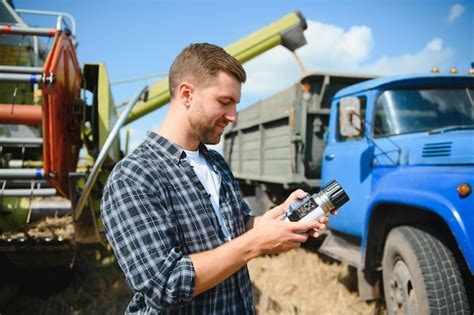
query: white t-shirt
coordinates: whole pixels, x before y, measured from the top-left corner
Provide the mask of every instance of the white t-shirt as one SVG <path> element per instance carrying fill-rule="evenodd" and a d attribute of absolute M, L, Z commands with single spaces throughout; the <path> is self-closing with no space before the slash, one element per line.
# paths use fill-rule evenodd
<path fill-rule="evenodd" d="M 219 176 L 212 168 L 212 167 L 205 158 L 200 152 L 199 150 L 195 151 L 189 151 L 185 150 L 187 158 L 194 170 L 197 176 L 202 184 L 206 190 L 211 196 L 211 202 L 219 222 L 222 231 L 228 241 L 231 239 L 230 234 L 226 226 L 219 206 L 220 186 L 220 180 Z"/>

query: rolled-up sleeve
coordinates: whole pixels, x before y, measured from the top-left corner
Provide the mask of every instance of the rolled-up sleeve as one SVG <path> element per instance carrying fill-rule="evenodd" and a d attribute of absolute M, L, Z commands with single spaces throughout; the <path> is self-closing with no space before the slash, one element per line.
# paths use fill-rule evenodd
<path fill-rule="evenodd" d="M 101 210 L 106 236 L 114 251 L 120 266 L 133 290 L 144 295 L 146 302 L 159 309 L 165 309 L 183 305 L 191 301 L 195 285 L 195 271 L 190 257 L 183 254 L 176 239 L 177 227 L 164 200 L 165 192 L 157 186 L 152 189 L 142 184 L 121 179 L 108 181 L 102 200 Z"/>

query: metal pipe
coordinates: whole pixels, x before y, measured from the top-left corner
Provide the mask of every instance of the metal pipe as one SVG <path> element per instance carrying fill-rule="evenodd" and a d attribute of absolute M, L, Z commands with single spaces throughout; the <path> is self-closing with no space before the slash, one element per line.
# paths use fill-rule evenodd
<path fill-rule="evenodd" d="M 302 15 L 298 12 L 293 12 L 279 20 L 226 47 L 224 49 L 242 63 L 251 59 L 280 44 L 283 45 L 292 51 L 306 43 L 303 32 L 307 27 L 306 21 Z M 170 96 L 168 84 L 168 78 L 165 78 L 151 85 L 150 84 L 148 100 L 137 105 L 130 114 L 127 120 L 127 124 L 159 108 L 170 101 Z"/>
<path fill-rule="evenodd" d="M 0 27 L 0 34 L 7 35 L 26 35 L 41 36 L 54 37 L 56 34 L 57 30 L 53 28 L 42 28 L 22 27 L 6 25 L 4 25 Z"/>
<path fill-rule="evenodd" d="M 8 163 L 8 168 L 42 168 L 43 164 L 43 161 L 36 161 L 26 160 L 28 161 L 22 160 L 17 160 L 13 159 L 15 160 L 9 160 Z"/>
<path fill-rule="evenodd" d="M 0 197 L 26 197 L 35 196 L 33 197 L 42 196 L 53 196 L 57 194 L 57 193 L 56 189 L 52 188 L 44 188 L 42 189 L 32 189 L 34 190 L 28 189 L 5 189 L 2 191 L 0 191 Z"/>
<path fill-rule="evenodd" d="M 100 171 L 103 163 L 108 154 L 109 151 L 116 140 L 117 136 L 119 136 L 120 130 L 125 123 L 129 113 L 132 109 L 138 102 L 143 94 L 148 90 L 148 86 L 141 89 L 127 106 L 112 129 L 107 138 L 94 164 L 90 174 L 88 177 L 83 189 L 80 197 L 74 210 L 74 220 L 77 221 L 80 217 L 84 208 L 85 204 L 88 199 L 90 193 Z"/>
<path fill-rule="evenodd" d="M 35 169 L 0 169 L 0 179 L 43 179 L 45 176 L 44 170 L 41 168 L 37 168 Z"/>
<path fill-rule="evenodd" d="M 62 16 L 63 15 L 59 15 L 57 19 L 56 28 L 56 29 L 60 30 L 62 25 L 62 19 L 63 21 Z"/>
<path fill-rule="evenodd" d="M 38 146 L 42 145 L 44 139 L 40 138 L 22 138 L 4 137 L 0 137 L 0 146 L 14 146 L 25 147 Z"/>
<path fill-rule="evenodd" d="M 34 36 L 33 39 L 33 48 L 34 58 L 34 62 L 33 66 L 37 67 L 38 66 L 40 65 L 39 61 L 40 57 L 39 50 L 39 41 L 38 36 Z"/>
<path fill-rule="evenodd" d="M 68 19 L 71 24 L 70 26 L 72 35 L 75 36 L 76 34 L 76 22 L 74 17 L 70 14 L 65 12 L 51 11 L 32 10 L 30 9 L 16 9 L 16 12 L 20 13 L 31 14 L 41 15 L 60 16 L 68 18 Z M 67 27 L 68 26 L 66 22 L 64 23 Z"/>
<path fill-rule="evenodd" d="M 4 104 L 0 104 L 0 124 L 21 124 L 33 126 L 38 126 L 42 124 L 42 107 L 35 105 L 22 105 Z"/>
<path fill-rule="evenodd" d="M 54 188 L 47 181 L 47 179 L 33 179 L 35 180 L 28 179 L 7 179 L 9 180 L 4 179 L 4 180 L 0 179 L 0 192 L 1 190 L 2 182 L 5 183 L 8 181 L 9 188 L 23 188 L 27 186 L 30 186 L 32 181 L 33 181 L 37 188 Z"/>
<path fill-rule="evenodd" d="M 4 73 L 0 73 L 0 82 L 25 82 L 33 84 L 36 83 L 41 83 L 42 81 L 42 75 L 40 74 L 22 74 Z"/>
<path fill-rule="evenodd" d="M 37 67 L 9 66 L 0 65 L 0 73 L 13 73 L 32 74 L 42 74 L 43 72 L 43 68 L 41 67 Z"/>
<path fill-rule="evenodd" d="M 130 130 L 131 129 L 127 128 L 125 138 L 124 154 L 125 156 L 128 155 L 129 149 Z"/>

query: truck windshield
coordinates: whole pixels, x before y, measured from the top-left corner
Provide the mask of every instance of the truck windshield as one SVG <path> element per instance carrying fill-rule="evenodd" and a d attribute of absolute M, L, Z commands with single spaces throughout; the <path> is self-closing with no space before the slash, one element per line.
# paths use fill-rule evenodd
<path fill-rule="evenodd" d="M 455 129 L 474 128 L 474 88 L 450 88 L 446 89 L 433 88 L 429 89 L 406 89 L 386 90 L 377 98 L 374 125 L 374 135 L 378 136 L 397 135 L 399 134 L 433 130 L 453 127 Z"/>

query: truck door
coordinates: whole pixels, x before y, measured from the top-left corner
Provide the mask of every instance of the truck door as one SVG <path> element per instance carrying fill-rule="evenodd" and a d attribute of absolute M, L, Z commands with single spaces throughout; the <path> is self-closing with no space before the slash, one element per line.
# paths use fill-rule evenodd
<path fill-rule="evenodd" d="M 348 98 L 335 99 L 332 105 L 329 134 L 326 148 L 323 155 L 322 168 L 322 185 L 333 179 L 337 180 L 346 191 L 351 199 L 336 216 L 332 217 L 329 225 L 331 229 L 359 237 L 363 236 L 363 227 L 367 205 L 370 194 L 371 168 L 370 162 L 373 155 L 373 147 L 364 136 L 365 131 L 366 109 L 367 100 L 365 96 L 352 96 Z M 347 105 L 354 106 L 354 111 L 348 110 Z M 346 117 L 342 120 L 345 111 Z"/>

